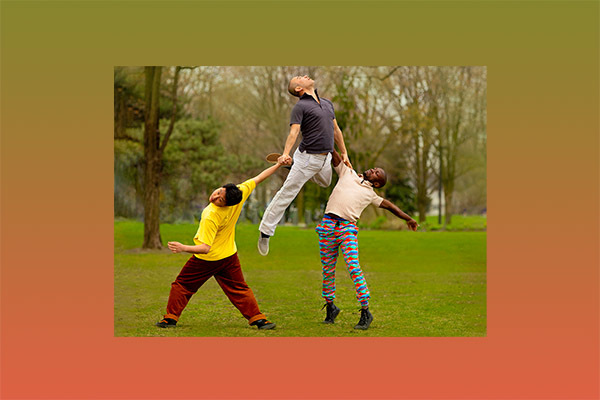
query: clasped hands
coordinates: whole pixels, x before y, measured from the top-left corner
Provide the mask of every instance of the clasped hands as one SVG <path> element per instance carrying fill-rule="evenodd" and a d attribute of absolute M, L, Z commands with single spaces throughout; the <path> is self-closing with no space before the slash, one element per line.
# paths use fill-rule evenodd
<path fill-rule="evenodd" d="M 277 159 L 277 163 L 283 165 L 291 165 L 293 160 L 291 156 L 285 154 L 281 156 Z M 352 165 L 349 160 L 348 156 L 345 153 L 341 155 L 342 159 L 342 160 L 348 167 L 352 169 Z"/>
<path fill-rule="evenodd" d="M 278 159 L 277 162 L 282 165 L 291 165 L 292 163 L 292 157 L 288 155 L 284 154 L 285 155 L 281 155 Z"/>

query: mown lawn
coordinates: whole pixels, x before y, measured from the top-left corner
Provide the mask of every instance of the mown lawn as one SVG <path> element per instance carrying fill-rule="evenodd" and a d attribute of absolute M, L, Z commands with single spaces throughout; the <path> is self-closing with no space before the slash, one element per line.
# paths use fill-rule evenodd
<path fill-rule="evenodd" d="M 191 300 L 175 329 L 161 329 L 154 326 L 165 311 L 170 285 L 190 255 L 186 254 L 172 254 L 168 251 L 141 251 L 143 224 L 131 221 L 116 221 L 115 226 L 115 322 L 114 336 L 259 336 L 382 336 L 386 337 L 449 336 L 486 336 L 486 232 L 423 232 L 362 230 L 359 234 L 360 260 L 371 294 L 370 307 L 375 319 L 368 331 L 357 331 L 353 329 L 360 315 L 353 286 L 341 255 L 338 262 L 336 303 L 342 310 L 334 325 L 321 324 L 325 314 L 321 296 L 321 271 L 317 236 L 313 229 L 281 226 L 271 241 L 271 253 L 265 258 L 256 251 L 257 226 L 241 223 L 237 227 L 238 252 L 246 279 L 256 296 L 262 311 L 278 326 L 274 331 L 260 331 L 248 326 L 245 319 L 229 302 L 214 279 L 210 279 Z M 174 240 L 190 244 L 197 229 L 195 224 L 164 225 L 160 226 L 163 242 Z"/>
<path fill-rule="evenodd" d="M 451 219 L 451 223 L 444 227 L 444 217 L 440 225 L 438 222 L 439 220 L 438 216 L 426 216 L 426 222 L 421 224 L 425 230 L 430 231 L 446 230 L 447 231 L 482 231 L 487 229 L 487 219 L 485 216 L 477 215 L 453 215 Z"/>

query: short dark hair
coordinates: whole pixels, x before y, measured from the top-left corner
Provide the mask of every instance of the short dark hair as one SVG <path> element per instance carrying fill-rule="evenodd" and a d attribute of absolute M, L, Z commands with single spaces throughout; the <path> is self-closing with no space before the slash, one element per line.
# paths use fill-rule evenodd
<path fill-rule="evenodd" d="M 372 181 L 371 182 L 375 188 L 380 188 L 384 187 L 387 182 L 387 175 L 386 171 L 379 167 L 375 168 L 378 169 L 382 170 L 382 174 L 374 180 Z M 375 182 L 379 184 L 379 186 L 375 186 Z"/>
<path fill-rule="evenodd" d="M 236 185 L 232 183 L 228 183 L 222 187 L 226 189 L 225 200 L 226 198 L 226 206 L 232 206 L 240 203 L 242 199 L 242 192 Z"/>
<path fill-rule="evenodd" d="M 381 179 L 380 180 L 380 184 L 381 184 L 380 188 L 386 185 L 387 181 L 387 174 L 385 170 L 381 168 L 381 170 L 383 173 L 383 175 Z"/>

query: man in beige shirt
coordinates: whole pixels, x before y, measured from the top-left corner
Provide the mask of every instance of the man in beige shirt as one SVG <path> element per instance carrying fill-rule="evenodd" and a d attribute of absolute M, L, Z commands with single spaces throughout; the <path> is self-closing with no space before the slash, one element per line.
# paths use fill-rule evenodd
<path fill-rule="evenodd" d="M 370 204 L 389 210 L 398 217 L 406 220 L 409 229 L 416 231 L 418 226 L 417 222 L 389 201 L 377 195 L 373 189 L 383 187 L 387 180 L 386 172 L 380 168 L 369 169 L 360 175 L 343 163 L 339 154 L 334 150 L 332 159 L 334 168 L 339 175 L 339 179 L 328 201 L 324 217 L 316 229 L 319 236 L 320 251 L 323 270 L 323 283 L 322 296 L 326 301 L 327 313 L 324 323 L 333 323 L 340 310 L 334 303 L 335 295 L 335 270 L 338 253 L 341 247 L 348 270 L 356 288 L 356 296 L 362 307 L 360 320 L 354 328 L 364 330 L 368 329 L 373 319 L 369 309 L 370 294 L 358 260 L 357 222 L 363 210 Z"/>

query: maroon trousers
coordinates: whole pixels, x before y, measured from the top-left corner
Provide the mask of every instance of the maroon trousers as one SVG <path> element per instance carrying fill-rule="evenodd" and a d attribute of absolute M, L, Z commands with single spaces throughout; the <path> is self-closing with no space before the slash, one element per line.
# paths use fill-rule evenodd
<path fill-rule="evenodd" d="M 216 280 L 233 305 L 237 308 L 250 324 L 260 319 L 266 319 L 265 315 L 261 313 L 253 293 L 245 281 L 237 253 L 218 261 L 208 261 L 199 259 L 193 255 L 186 263 L 174 282 L 172 283 L 165 318 L 171 318 L 177 321 L 190 299 L 205 282 L 214 275 Z"/>

